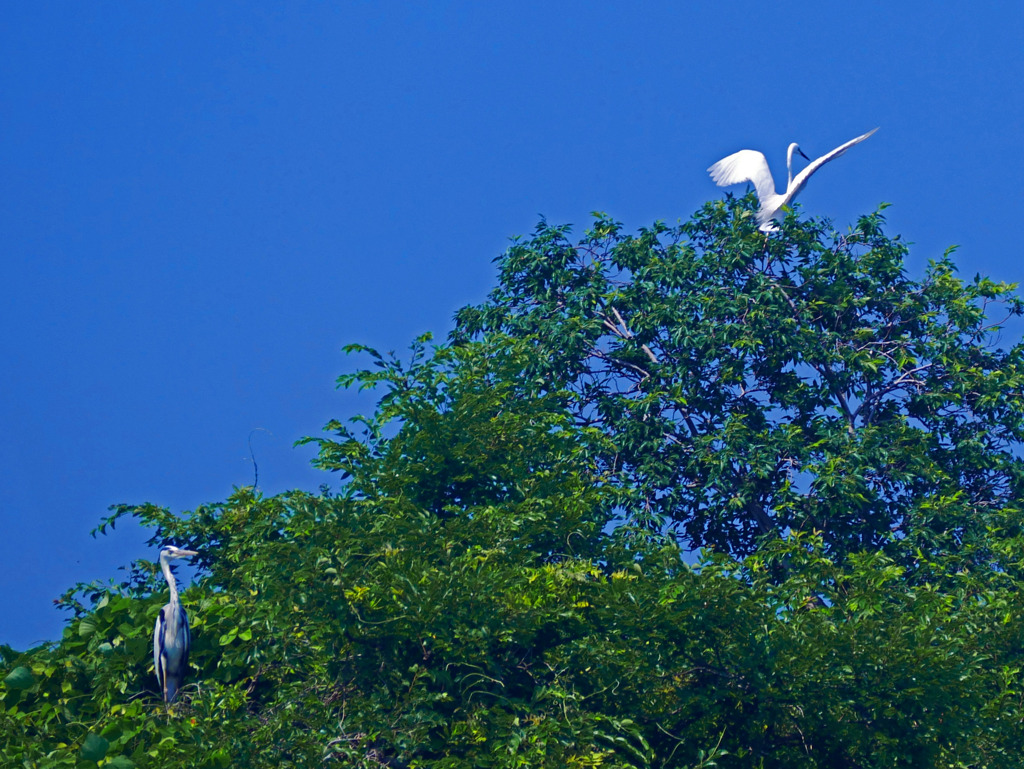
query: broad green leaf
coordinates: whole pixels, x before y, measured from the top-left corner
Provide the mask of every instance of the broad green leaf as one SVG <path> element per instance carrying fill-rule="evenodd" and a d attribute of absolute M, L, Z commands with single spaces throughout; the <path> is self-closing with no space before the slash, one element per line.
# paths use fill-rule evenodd
<path fill-rule="evenodd" d="M 93 733 L 89 733 L 86 737 L 80 750 L 80 755 L 82 759 L 92 761 L 98 761 L 104 758 L 109 748 L 109 742 L 105 738 Z"/>
<path fill-rule="evenodd" d="M 9 688 L 18 690 L 22 689 L 26 689 L 32 686 L 34 682 L 34 677 L 30 669 L 26 666 L 17 666 L 4 678 L 4 682 Z"/>

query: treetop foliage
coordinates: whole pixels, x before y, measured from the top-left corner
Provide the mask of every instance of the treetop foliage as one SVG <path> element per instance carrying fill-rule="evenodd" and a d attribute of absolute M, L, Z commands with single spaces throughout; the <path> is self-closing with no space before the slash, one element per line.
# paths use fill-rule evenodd
<path fill-rule="evenodd" d="M 1000 325 L 1023 310 L 1012 286 L 980 277 L 959 279 L 950 252 L 931 263 L 921 281 L 906 276 L 904 242 L 884 236 L 882 213 L 862 217 L 846 235 L 830 232 L 825 223 L 786 221 L 781 236 L 766 237 L 752 227 L 753 198 L 707 203 L 694 219 L 672 228 L 660 223 L 633 236 L 602 214 L 577 243 L 569 239 L 568 228 L 539 224 L 532 238 L 516 241 L 501 261 L 498 285 L 485 304 L 460 310 L 454 341 L 504 334 L 532 342 L 531 376 L 571 393 L 570 406 L 577 423 L 601 429 L 615 444 L 600 466 L 634 494 L 630 519 L 674 528 L 686 545 L 742 555 L 755 552 L 763 538 L 793 531 L 819 531 L 829 551 L 843 554 L 905 541 L 934 553 L 958 550 L 1019 515 L 1024 427 L 1024 370 L 1021 345 L 998 348 Z"/>
<path fill-rule="evenodd" d="M 316 461 L 338 484 L 266 497 L 251 487 L 179 516 L 151 504 L 116 505 L 97 533 L 130 516 L 151 529 L 153 546 L 170 541 L 199 551 L 197 579 L 180 597 L 193 626 L 192 672 L 174 706 L 161 703 L 150 663 L 151 628 L 167 592 L 156 563 L 136 561 L 119 584 L 74 586 L 61 600 L 72 615 L 59 642 L 22 652 L 0 645 L 0 765 L 32 767 L 658 767 L 1016 767 L 1024 749 L 1020 596 L 1024 539 L 1019 527 L 1020 347 L 998 347 L 999 315 L 1022 312 L 1009 285 L 959 278 L 948 253 L 915 282 L 904 273 L 905 245 L 884 235 L 881 214 L 866 217 L 842 237 L 821 222 L 787 219 L 779 236 L 757 232 L 750 197 L 714 202 L 674 229 L 660 224 L 631 236 L 601 215 L 579 242 L 546 223 L 508 249 L 491 300 L 460 312 L 452 340 L 435 347 L 423 336 L 404 358 L 353 345 L 368 367 L 340 377 L 341 386 L 374 389 L 374 413 L 326 425 Z"/>

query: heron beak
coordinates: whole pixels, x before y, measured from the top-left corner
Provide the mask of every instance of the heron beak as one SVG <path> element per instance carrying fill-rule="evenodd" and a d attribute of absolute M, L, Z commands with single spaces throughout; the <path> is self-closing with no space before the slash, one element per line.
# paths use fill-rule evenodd
<path fill-rule="evenodd" d="M 180 557 L 191 556 L 196 556 L 200 554 L 196 551 L 180 550 L 177 555 Z"/>

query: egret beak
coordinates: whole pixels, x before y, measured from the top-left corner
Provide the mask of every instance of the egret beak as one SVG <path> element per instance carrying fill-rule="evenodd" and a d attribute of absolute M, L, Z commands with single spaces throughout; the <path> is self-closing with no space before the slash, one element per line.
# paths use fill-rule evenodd
<path fill-rule="evenodd" d="M 799 154 L 807 160 L 810 161 L 810 158 L 797 146 L 796 150 Z"/>

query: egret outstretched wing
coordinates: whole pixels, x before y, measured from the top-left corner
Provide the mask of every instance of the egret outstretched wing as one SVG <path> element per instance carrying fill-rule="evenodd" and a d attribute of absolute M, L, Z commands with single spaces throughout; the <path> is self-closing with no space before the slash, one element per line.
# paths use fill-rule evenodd
<path fill-rule="evenodd" d="M 878 130 L 877 127 L 862 135 L 848 141 L 824 155 L 810 162 L 794 179 L 786 194 L 787 198 L 791 200 L 803 189 L 811 175 L 824 165 L 845 153 L 851 147 L 865 140 Z"/>
<path fill-rule="evenodd" d="M 714 181 L 720 186 L 728 186 L 749 181 L 753 184 L 760 200 L 764 200 L 771 195 L 776 194 L 775 184 L 765 156 L 759 151 L 745 149 L 732 154 L 715 163 L 707 169 Z"/>

